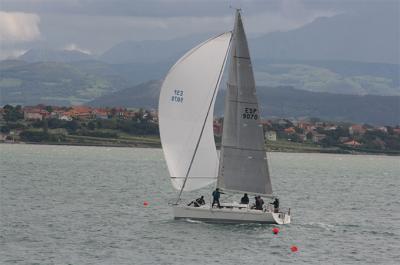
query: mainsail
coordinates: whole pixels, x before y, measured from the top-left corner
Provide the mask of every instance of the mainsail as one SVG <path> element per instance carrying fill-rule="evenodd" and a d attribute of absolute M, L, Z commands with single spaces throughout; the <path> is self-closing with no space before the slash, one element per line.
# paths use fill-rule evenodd
<path fill-rule="evenodd" d="M 266 154 L 262 124 L 260 122 L 260 111 L 256 95 L 255 84 L 248 46 L 241 18 L 239 11 L 237 11 L 232 39 L 230 59 L 229 74 L 225 99 L 225 105 L 222 142 L 217 186 L 222 189 L 252 193 L 253 194 L 272 195 L 272 190 L 268 167 L 266 158 Z"/>
<path fill-rule="evenodd" d="M 206 41 L 197 46 L 185 54 L 169 71 L 162 85 L 159 102 L 159 116 L 160 136 L 173 187 L 179 190 L 184 186 L 185 191 L 194 190 L 215 182 L 218 171 L 218 159 L 214 140 L 212 120 L 216 94 L 226 60 L 232 33 L 228 32 Z"/>

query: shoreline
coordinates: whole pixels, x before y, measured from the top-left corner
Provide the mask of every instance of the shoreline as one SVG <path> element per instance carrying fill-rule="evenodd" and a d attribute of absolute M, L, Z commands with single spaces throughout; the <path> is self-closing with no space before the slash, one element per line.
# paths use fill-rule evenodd
<path fill-rule="evenodd" d="M 0 142 L 0 144 L 7 144 L 30 145 L 41 145 L 64 146 L 103 147 L 131 148 L 145 148 L 162 149 L 161 144 L 138 143 L 126 144 L 120 144 L 112 143 L 108 144 L 102 143 L 103 144 L 95 143 L 88 143 L 66 142 Z M 396 156 L 400 156 L 400 152 L 367 152 L 354 150 L 334 149 L 313 149 L 313 150 L 305 148 L 304 149 L 300 148 L 295 149 L 285 148 L 267 148 L 267 152 L 295 153 L 311 153 L 330 154 L 353 155 L 361 155 Z M 217 146 L 217 150 L 220 150 L 219 146 Z"/>

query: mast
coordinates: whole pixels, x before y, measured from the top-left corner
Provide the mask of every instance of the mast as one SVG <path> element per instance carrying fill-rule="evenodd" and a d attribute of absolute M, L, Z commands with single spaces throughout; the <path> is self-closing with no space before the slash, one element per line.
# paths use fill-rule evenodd
<path fill-rule="evenodd" d="M 219 170 L 218 174 L 217 187 L 227 190 L 245 192 L 253 194 L 261 194 L 265 196 L 272 196 L 272 189 L 267 162 L 263 129 L 260 120 L 260 113 L 256 93 L 255 84 L 251 61 L 246 37 L 243 26 L 240 11 L 237 9 L 231 45 L 229 73 L 225 102 L 224 121 Z"/>

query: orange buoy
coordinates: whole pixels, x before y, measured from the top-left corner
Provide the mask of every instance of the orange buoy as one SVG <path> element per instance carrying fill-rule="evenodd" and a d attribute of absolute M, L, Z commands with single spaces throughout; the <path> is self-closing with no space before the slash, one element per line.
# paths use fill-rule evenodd
<path fill-rule="evenodd" d="M 148 206 L 150 204 L 146 201 L 144 201 L 143 204 L 144 206 Z"/>
<path fill-rule="evenodd" d="M 290 249 L 291 249 L 292 252 L 297 252 L 298 251 L 298 247 L 294 245 L 292 245 Z"/>
<path fill-rule="evenodd" d="M 279 233 L 279 228 L 276 227 L 272 229 L 273 234 L 275 234 L 275 235 Z"/>

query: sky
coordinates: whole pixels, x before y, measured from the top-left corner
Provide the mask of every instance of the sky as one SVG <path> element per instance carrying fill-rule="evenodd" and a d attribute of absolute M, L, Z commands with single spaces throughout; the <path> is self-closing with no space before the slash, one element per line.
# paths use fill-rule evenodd
<path fill-rule="evenodd" d="M 341 14 L 373 12 L 385 16 L 385 12 L 389 10 L 395 10 L 400 13 L 400 0 L 244 0 L 113 0 L 0 0 L 0 59 L 16 56 L 21 54 L 30 48 L 39 47 L 50 47 L 56 49 L 78 50 L 90 54 L 98 55 L 120 42 L 127 40 L 158 40 L 171 39 L 199 34 L 216 33 L 231 30 L 233 23 L 234 9 L 229 7 L 241 8 L 249 37 L 254 37 L 277 31 L 286 31 L 298 28 L 310 23 L 319 17 L 329 17 Z"/>

